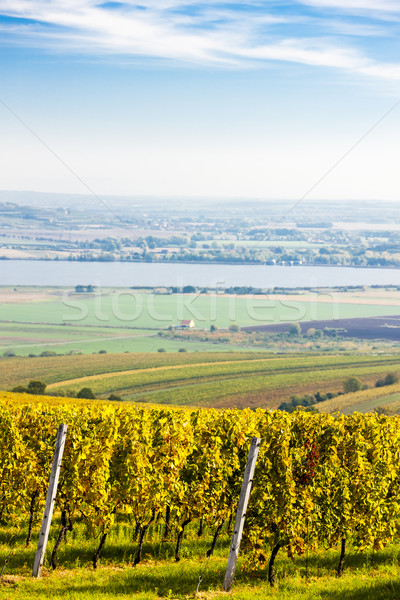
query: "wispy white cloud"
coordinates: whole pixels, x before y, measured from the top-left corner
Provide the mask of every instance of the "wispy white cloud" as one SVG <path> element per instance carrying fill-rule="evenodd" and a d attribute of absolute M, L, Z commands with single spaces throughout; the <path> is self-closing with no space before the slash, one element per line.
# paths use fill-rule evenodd
<path fill-rule="evenodd" d="M 222 0 L 218 4 L 209 0 L 144 0 L 140 3 L 132 0 L 119 3 L 101 2 L 97 0 L 0 0 L 0 14 L 13 20 L 0 22 L 0 30 L 5 41 L 92 54 L 105 54 L 166 59 L 199 64 L 254 65 L 275 61 L 338 69 L 369 77 L 400 80 L 400 64 L 375 59 L 369 48 L 361 46 L 353 41 L 357 37 L 381 36 L 386 32 L 380 18 L 372 22 L 357 22 L 340 19 L 338 12 L 379 13 L 379 17 L 391 12 L 400 15 L 400 2 L 392 0 L 298 0 L 295 4 L 314 8 L 317 14 L 312 14 L 276 10 L 276 5 L 266 0 L 249 4 Z M 335 9 L 335 16 L 327 19 L 322 13 L 327 9 Z M 309 29 L 314 26 L 315 34 L 311 35 Z M 348 36 L 344 45 L 342 35 Z"/>
<path fill-rule="evenodd" d="M 338 9 L 342 11 L 359 14 L 368 13 L 376 17 L 378 17 L 386 13 L 400 13 L 400 6 L 398 0 L 298 0 L 299 3 L 320 8 Z"/>

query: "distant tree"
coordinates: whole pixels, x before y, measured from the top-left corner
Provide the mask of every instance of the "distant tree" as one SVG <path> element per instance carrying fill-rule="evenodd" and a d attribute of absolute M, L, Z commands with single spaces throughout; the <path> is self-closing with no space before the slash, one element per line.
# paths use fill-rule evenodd
<path fill-rule="evenodd" d="M 235 333 L 236 333 L 240 331 L 240 327 L 236 323 L 232 323 L 229 327 L 229 331 Z"/>
<path fill-rule="evenodd" d="M 322 336 L 324 335 L 322 330 L 321 329 L 309 328 L 306 333 L 307 338 L 308 337 L 311 337 L 317 339 L 324 337 Z"/>
<path fill-rule="evenodd" d="M 166 352 L 165 348 L 160 348 L 156 351 L 160 353 Z"/>
<path fill-rule="evenodd" d="M 177 351 L 180 352 L 187 352 L 187 349 L 185 348 L 181 348 Z"/>
<path fill-rule="evenodd" d="M 388 385 L 392 385 L 398 382 L 398 378 L 397 374 L 393 373 L 392 373 L 385 375 L 385 378 L 377 380 L 375 384 L 375 387 L 382 387 Z"/>
<path fill-rule="evenodd" d="M 98 352 L 100 354 L 106 354 L 107 352 L 107 351 L 103 349 Z"/>
<path fill-rule="evenodd" d="M 27 388 L 28 393 L 36 395 L 42 395 L 45 393 L 46 385 L 44 382 L 37 380 L 31 380 L 28 385 Z"/>
<path fill-rule="evenodd" d="M 78 392 L 77 397 L 77 398 L 84 399 L 95 399 L 95 396 L 91 388 L 85 387 Z"/>
<path fill-rule="evenodd" d="M 93 293 L 94 291 L 94 286 L 92 285 L 88 285 L 86 289 L 87 292 L 89 293 Z"/>
<path fill-rule="evenodd" d="M 122 401 L 122 398 L 119 396 L 115 394 L 111 394 L 108 398 L 109 401 Z"/>
<path fill-rule="evenodd" d="M 78 293 L 82 293 L 86 290 L 85 289 L 83 285 L 76 285 L 75 288 L 75 292 Z"/>
<path fill-rule="evenodd" d="M 297 336 L 301 335 L 301 325 L 300 327 L 299 323 L 291 323 L 290 326 L 289 331 L 289 335 L 293 336 Z"/>
<path fill-rule="evenodd" d="M 345 393 L 352 393 L 358 391 L 362 389 L 363 385 L 360 379 L 356 377 L 349 377 L 349 378 L 345 380 L 343 384 L 343 388 Z"/>
<path fill-rule="evenodd" d="M 398 375 L 394 373 L 390 373 L 386 375 L 385 380 L 385 385 L 392 385 L 398 382 L 399 380 Z"/>
<path fill-rule="evenodd" d="M 219 329 L 218 325 L 214 324 L 213 323 L 210 327 L 210 332 L 214 332 L 218 330 Z"/>
<path fill-rule="evenodd" d="M 183 287 L 183 293 L 195 293 L 197 291 L 195 287 L 191 285 L 187 285 Z"/>

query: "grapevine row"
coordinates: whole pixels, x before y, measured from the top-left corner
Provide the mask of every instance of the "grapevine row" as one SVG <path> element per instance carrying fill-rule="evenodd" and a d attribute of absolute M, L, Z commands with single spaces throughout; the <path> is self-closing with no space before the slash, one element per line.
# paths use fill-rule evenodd
<path fill-rule="evenodd" d="M 85 523 L 89 532 L 100 539 L 100 545 L 92 560 L 96 565 L 109 531 L 120 516 L 127 514 L 140 534 L 135 563 L 139 562 L 146 532 L 156 518 L 163 518 L 166 532 L 176 531 L 176 559 L 179 560 L 180 544 L 185 527 L 194 520 L 208 525 L 217 533 L 235 509 L 251 436 L 262 437 L 262 442 L 246 519 L 244 546 L 249 561 L 257 566 L 269 566 L 270 581 L 273 582 L 273 559 L 282 547 L 290 556 L 302 554 L 308 549 L 341 545 L 343 553 L 347 539 L 357 548 L 381 548 L 395 537 L 400 527 L 400 420 L 394 417 L 355 414 L 350 416 L 256 410 L 165 410 L 116 405 L 0 405 L 0 518 L 4 522 L 24 521 L 30 538 L 32 525 L 43 509 L 57 426 L 62 422 L 69 425 L 56 503 L 63 519 L 59 539 L 78 520 Z"/>

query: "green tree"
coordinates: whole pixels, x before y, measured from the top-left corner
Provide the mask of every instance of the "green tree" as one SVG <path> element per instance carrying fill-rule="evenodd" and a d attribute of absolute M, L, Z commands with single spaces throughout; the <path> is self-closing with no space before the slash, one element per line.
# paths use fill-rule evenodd
<path fill-rule="evenodd" d="M 229 331 L 235 333 L 236 333 L 240 331 L 240 327 L 236 323 L 232 323 L 229 327 Z"/>
<path fill-rule="evenodd" d="M 37 380 L 31 380 L 28 385 L 27 389 L 28 393 L 36 395 L 42 395 L 45 393 L 46 385 L 44 382 Z"/>
<path fill-rule="evenodd" d="M 345 393 L 352 393 L 360 390 L 364 387 L 361 381 L 358 377 L 349 377 L 349 378 L 345 380 L 343 384 L 343 388 Z"/>
<path fill-rule="evenodd" d="M 95 399 L 94 393 L 93 392 L 91 388 L 85 387 L 78 392 L 77 397 L 77 398 L 84 399 Z"/>
<path fill-rule="evenodd" d="M 392 385 L 398 382 L 399 380 L 398 375 L 394 373 L 390 373 L 386 375 L 385 380 L 385 385 Z"/>
<path fill-rule="evenodd" d="M 301 335 L 301 325 L 300 327 L 299 323 L 291 323 L 290 326 L 289 331 L 289 335 L 293 336 L 297 336 Z"/>

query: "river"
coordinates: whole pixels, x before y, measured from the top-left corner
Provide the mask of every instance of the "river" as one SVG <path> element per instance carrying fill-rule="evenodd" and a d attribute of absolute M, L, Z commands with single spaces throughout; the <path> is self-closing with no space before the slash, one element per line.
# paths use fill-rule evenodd
<path fill-rule="evenodd" d="M 192 285 L 200 287 L 216 287 L 247 286 L 263 288 L 327 287 L 369 285 L 400 285 L 400 269 L 309 266 L 277 266 L 190 263 L 95 262 L 46 261 L 29 260 L 0 260 L 0 285 L 17 286 L 74 286 L 80 284 L 106 287 L 165 286 L 175 286 Z"/>

